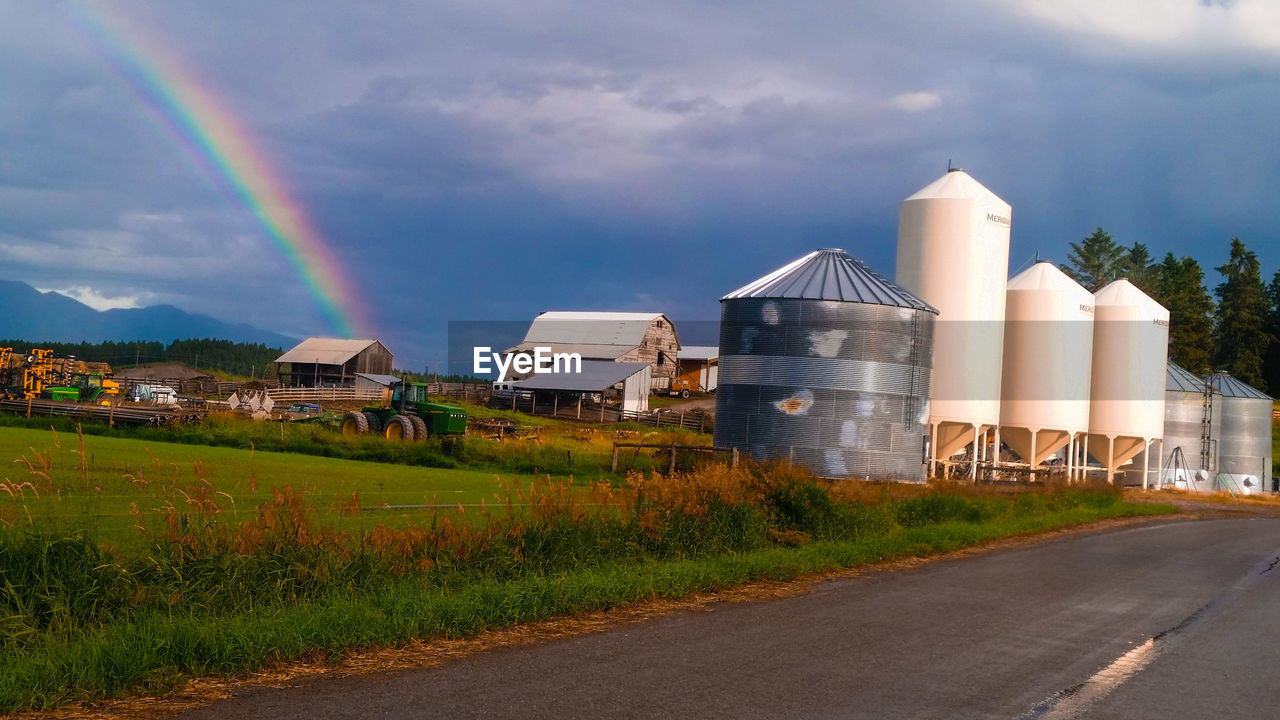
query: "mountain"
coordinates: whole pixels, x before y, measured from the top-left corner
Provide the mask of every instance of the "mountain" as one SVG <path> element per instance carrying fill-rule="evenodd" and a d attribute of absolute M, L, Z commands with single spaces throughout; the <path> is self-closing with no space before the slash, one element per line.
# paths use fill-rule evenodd
<path fill-rule="evenodd" d="M 231 324 L 204 315 L 188 313 L 168 304 L 139 308 L 98 311 L 77 301 L 53 292 L 43 293 L 22 282 L 0 280 L 0 338 L 61 342 L 156 341 L 167 343 L 177 339 L 209 338 L 287 348 L 297 344 L 297 339 L 244 324 Z"/>

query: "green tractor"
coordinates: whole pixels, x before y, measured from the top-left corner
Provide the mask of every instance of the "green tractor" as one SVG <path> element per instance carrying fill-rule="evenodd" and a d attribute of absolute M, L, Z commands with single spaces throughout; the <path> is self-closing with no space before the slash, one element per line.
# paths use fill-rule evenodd
<path fill-rule="evenodd" d="M 402 380 L 392 386 L 391 405 L 366 407 L 359 411 L 351 411 L 344 414 L 341 420 L 340 428 L 343 435 L 350 436 L 378 433 L 391 440 L 404 441 L 421 441 L 432 435 L 461 434 L 466 432 L 467 414 L 463 408 L 427 401 L 427 384 L 421 383 L 406 384 Z"/>
<path fill-rule="evenodd" d="M 119 395 L 120 386 L 118 382 L 107 378 L 101 373 L 74 373 L 71 377 L 71 382 L 65 385 L 45 387 L 41 394 L 50 399 L 75 402 L 86 402 L 95 403 L 113 398 Z"/>

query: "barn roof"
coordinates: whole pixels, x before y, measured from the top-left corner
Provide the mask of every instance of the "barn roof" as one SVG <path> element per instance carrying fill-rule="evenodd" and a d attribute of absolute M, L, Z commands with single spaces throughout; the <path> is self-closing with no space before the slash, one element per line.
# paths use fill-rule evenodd
<path fill-rule="evenodd" d="M 510 348 L 505 352 L 531 352 L 536 347 L 550 347 L 552 352 L 561 353 L 577 353 L 584 359 L 613 360 L 632 350 L 636 346 L 628 345 L 610 345 L 565 343 L 546 341 L 524 341 Z"/>
<path fill-rule="evenodd" d="M 670 322 L 663 313 L 641 312 L 591 312 L 552 311 L 543 313 L 534 319 L 524 339 L 525 343 L 549 344 L 554 343 L 592 345 L 616 345 L 631 348 L 640 346 L 651 322 L 660 319 Z"/>
<path fill-rule="evenodd" d="M 535 374 L 523 380 L 512 383 L 521 389 L 559 390 L 563 391 L 596 392 L 605 390 L 650 367 L 648 363 L 631 363 L 583 360 L 581 364 L 581 372 Z"/>
<path fill-rule="evenodd" d="M 348 339 L 313 337 L 306 339 L 276 359 L 276 363 L 313 363 L 323 365 L 342 365 L 374 344 L 380 344 L 375 339 Z"/>

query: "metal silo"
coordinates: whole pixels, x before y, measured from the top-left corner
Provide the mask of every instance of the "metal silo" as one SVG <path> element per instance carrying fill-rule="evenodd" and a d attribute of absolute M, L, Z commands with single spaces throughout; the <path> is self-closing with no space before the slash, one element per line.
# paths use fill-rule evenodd
<path fill-rule="evenodd" d="M 906 199 L 901 205 L 896 268 L 896 283 L 921 298 L 940 311 L 934 341 L 936 362 L 933 375 L 930 425 L 934 434 L 933 457 L 943 461 L 972 442 L 976 446 L 970 474 L 976 474 L 979 433 L 996 426 L 999 421 L 1004 322 L 1008 265 L 1011 206 L 960 169 L 955 169 Z"/>
<path fill-rule="evenodd" d="M 923 481 L 935 309 L 836 248 L 811 253 L 721 298 L 719 385 L 716 398 L 715 445 L 748 451 L 759 460 L 787 460 L 805 465 L 817 475 L 827 477 L 861 477 Z"/>
<path fill-rule="evenodd" d="M 1152 446 L 1151 454 L 1160 453 L 1160 462 L 1149 460 L 1141 453 L 1132 460 L 1130 470 L 1124 474 L 1123 482 L 1128 485 L 1143 485 L 1142 467 L 1147 467 L 1147 485 L 1211 492 L 1215 489 L 1218 464 L 1218 444 L 1222 434 L 1221 397 L 1201 378 L 1170 361 L 1167 365 L 1165 392 L 1164 432 L 1162 440 Z"/>
<path fill-rule="evenodd" d="M 1066 446 L 1069 475 L 1074 475 L 1077 444 L 1088 431 L 1094 312 L 1093 295 L 1051 263 L 1040 262 L 1008 281 L 1006 306 L 999 438 L 1034 468 Z"/>
<path fill-rule="evenodd" d="M 1089 427 L 1086 451 L 1100 462 L 1109 481 L 1113 481 L 1115 471 L 1147 448 L 1151 442 L 1163 436 L 1169 319 L 1169 312 L 1126 279 L 1118 279 L 1094 293 L 1095 310 Z"/>
<path fill-rule="evenodd" d="M 1205 379 L 1221 397 L 1219 402 L 1222 424 L 1216 489 L 1228 490 L 1250 494 L 1272 491 L 1272 417 L 1273 401 L 1269 396 L 1224 372 L 1217 372 Z"/>

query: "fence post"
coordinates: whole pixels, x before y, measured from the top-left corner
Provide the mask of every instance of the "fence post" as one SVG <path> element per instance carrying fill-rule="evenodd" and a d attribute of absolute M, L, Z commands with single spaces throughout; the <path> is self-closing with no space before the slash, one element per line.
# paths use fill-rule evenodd
<path fill-rule="evenodd" d="M 736 448 L 732 448 L 731 457 L 731 468 L 737 468 L 739 463 L 739 449 L 735 447 Z"/>
<path fill-rule="evenodd" d="M 699 433 L 705 433 L 705 422 L 706 416 L 705 412 L 699 414 L 699 425 L 698 429 Z"/>
<path fill-rule="evenodd" d="M 671 455 L 669 467 L 669 476 L 674 475 L 676 467 L 676 451 L 677 453 L 676 445 L 673 443 L 671 447 Z"/>
<path fill-rule="evenodd" d="M 613 445 L 612 451 L 611 472 L 616 472 L 617 469 L 619 450 L 617 443 L 615 442 Z"/>

